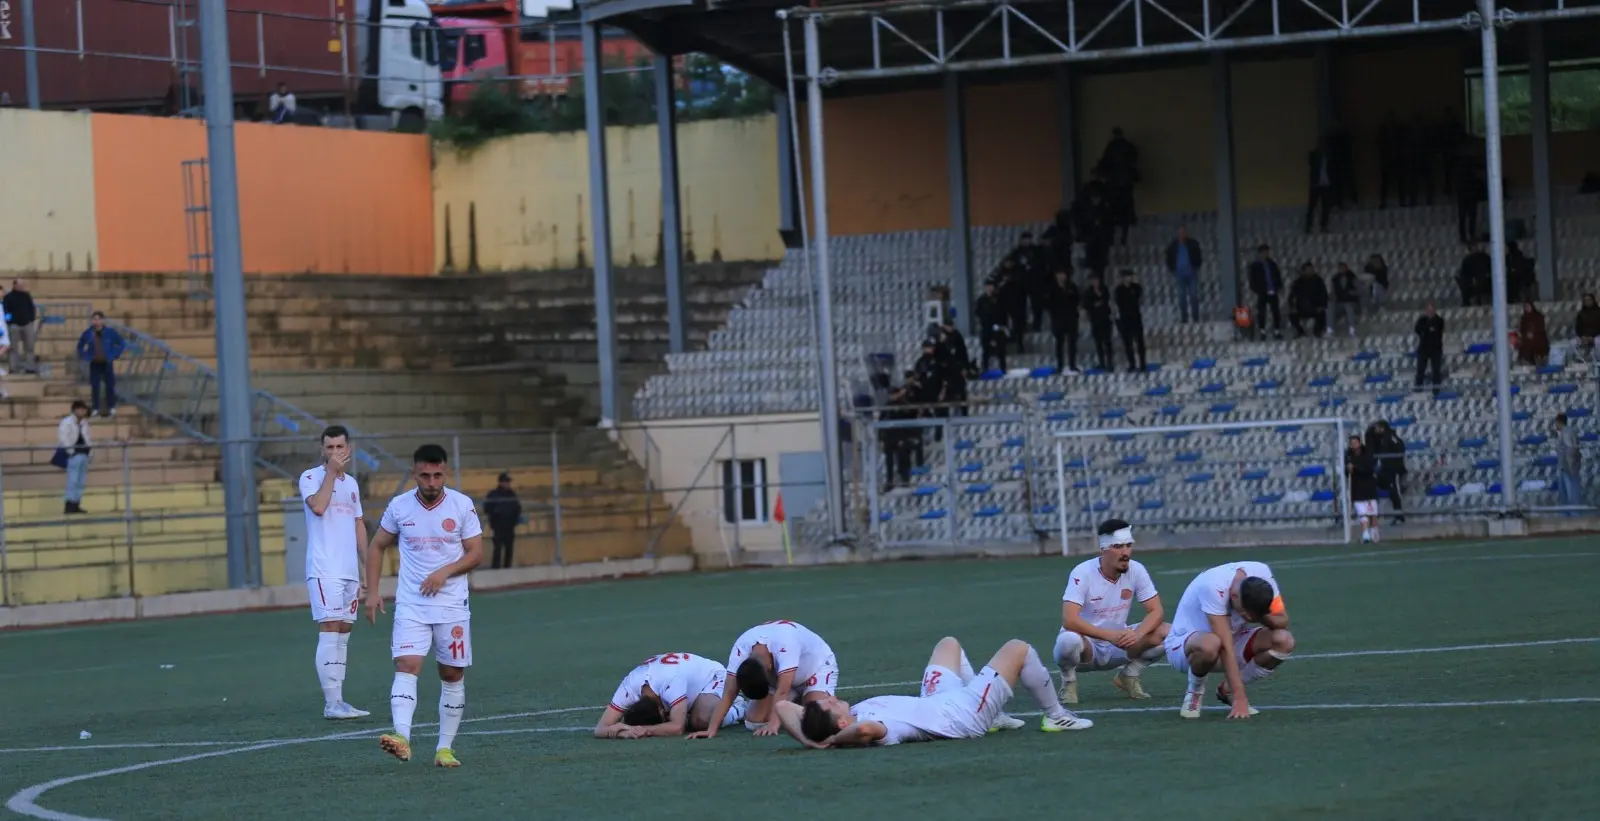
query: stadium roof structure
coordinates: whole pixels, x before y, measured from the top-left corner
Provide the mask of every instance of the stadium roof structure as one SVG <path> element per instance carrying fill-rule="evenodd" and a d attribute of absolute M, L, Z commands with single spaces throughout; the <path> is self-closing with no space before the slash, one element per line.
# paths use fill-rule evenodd
<path fill-rule="evenodd" d="M 1372 38 L 1440 34 L 1479 29 L 1483 19 L 1475 0 L 897 0 L 865 3 L 818 0 L 804 7 L 782 0 L 588 0 L 581 4 L 586 20 L 608 22 L 632 31 L 658 52 L 702 51 L 774 83 L 785 78 L 783 14 L 793 21 L 814 16 L 824 82 L 903 79 L 957 72 L 986 71 Z M 1511 0 L 1495 4 L 1494 20 L 1503 27 L 1521 21 L 1579 20 L 1600 15 L 1600 0 Z M 794 25 L 791 33 L 795 75 L 803 75 L 801 27 Z M 1585 42 L 1594 43 L 1594 29 L 1583 25 Z"/>

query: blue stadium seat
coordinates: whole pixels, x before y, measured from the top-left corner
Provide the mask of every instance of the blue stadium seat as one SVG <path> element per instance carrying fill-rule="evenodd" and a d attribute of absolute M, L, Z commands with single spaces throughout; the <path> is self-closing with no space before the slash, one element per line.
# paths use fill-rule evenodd
<path fill-rule="evenodd" d="M 1026 460 L 1019 460 L 1010 465 L 1010 470 L 1015 471 L 1024 471 L 1028 469 L 1028 465 Z"/>
<path fill-rule="evenodd" d="M 879 522 L 887 522 L 893 519 L 894 515 L 891 511 L 885 510 L 880 512 L 878 519 Z"/>
<path fill-rule="evenodd" d="M 1492 353 L 1494 349 L 1493 343 L 1489 342 L 1476 342 L 1468 345 L 1464 352 L 1470 355 L 1478 355 Z"/>
<path fill-rule="evenodd" d="M 1073 489 L 1087 489 L 1100 486 L 1101 482 L 1101 478 L 1095 477 L 1088 479 L 1080 479 L 1075 481 L 1073 485 Z"/>
<path fill-rule="evenodd" d="M 1213 358 L 1199 358 L 1192 361 L 1190 368 L 1194 370 L 1204 370 L 1216 367 L 1217 361 Z"/>
<path fill-rule="evenodd" d="M 1127 416 L 1127 410 L 1122 408 L 1110 408 L 1100 413 L 1100 418 L 1105 419 L 1119 419 Z"/>
<path fill-rule="evenodd" d="M 1140 501 L 1137 509 L 1146 511 L 1161 510 L 1164 506 L 1164 502 L 1160 499 L 1145 499 Z"/>
<path fill-rule="evenodd" d="M 1525 446 L 1536 446 L 1543 445 L 1549 438 L 1543 434 L 1530 434 L 1518 440 L 1518 444 Z"/>
<path fill-rule="evenodd" d="M 1157 482 L 1157 477 L 1153 475 L 1142 475 L 1134 478 L 1129 481 L 1129 486 L 1140 487 L 1152 485 Z"/>
<path fill-rule="evenodd" d="M 1144 464 L 1147 458 L 1145 454 L 1130 454 L 1123 457 L 1119 463 L 1123 466 L 1136 466 Z"/>
<path fill-rule="evenodd" d="M 983 468 L 983 462 L 974 462 L 963 464 L 958 470 L 959 473 L 973 473 L 980 472 Z"/>
<path fill-rule="evenodd" d="M 1281 425 L 1275 428 L 1275 432 L 1279 434 L 1291 434 L 1300 432 L 1303 426 L 1290 424 L 1288 425 Z"/>
<path fill-rule="evenodd" d="M 1230 402 L 1222 402 L 1213 404 L 1209 407 L 1208 412 L 1212 414 L 1225 414 L 1233 412 L 1236 407 L 1236 403 Z"/>
<path fill-rule="evenodd" d="M 1534 467 L 1555 467 L 1558 463 L 1558 458 L 1552 454 L 1545 454 L 1536 458 L 1533 462 Z"/>
<path fill-rule="evenodd" d="M 1201 484 L 1208 483 L 1213 480 L 1215 474 L 1208 472 L 1202 472 L 1191 474 L 1185 478 L 1185 482 L 1191 484 Z"/>
<path fill-rule="evenodd" d="M 1041 366 L 1031 369 L 1029 374 L 1031 378 L 1039 379 L 1052 376 L 1058 373 L 1056 368 L 1045 366 Z"/>
<path fill-rule="evenodd" d="M 1004 377 L 1005 373 L 999 369 L 995 368 L 991 368 L 981 373 L 979 377 L 980 380 L 991 381 L 1000 379 Z"/>
<path fill-rule="evenodd" d="M 1281 386 L 1281 380 L 1273 379 L 1265 379 L 1257 382 L 1254 386 L 1254 390 L 1260 391 L 1271 390 L 1275 390 Z"/>
<path fill-rule="evenodd" d="M 1474 449 L 1481 448 L 1487 445 L 1488 441 L 1485 437 L 1465 437 L 1458 440 L 1458 448 L 1463 449 Z"/>
<path fill-rule="evenodd" d="M 1190 433 L 1189 431 L 1169 431 L 1164 436 L 1165 439 L 1170 440 L 1180 440 L 1189 437 Z"/>
<path fill-rule="evenodd" d="M 1335 497 L 1334 491 L 1327 489 L 1319 489 L 1311 494 L 1309 500 L 1313 502 L 1326 502 L 1333 501 Z"/>
<path fill-rule="evenodd" d="M 1110 509 L 1111 505 L 1109 501 L 1105 500 L 1099 500 L 1083 507 L 1083 512 L 1103 512 Z"/>
<path fill-rule="evenodd" d="M 1431 485 L 1427 491 L 1427 496 L 1432 497 L 1440 497 L 1452 495 L 1456 493 L 1456 486 L 1446 483 Z"/>
<path fill-rule="evenodd" d="M 1260 481 L 1266 479 L 1270 474 L 1269 469 L 1259 468 L 1244 471 L 1240 477 L 1241 481 Z"/>
<path fill-rule="evenodd" d="M 931 474 L 931 467 L 925 465 L 921 465 L 912 468 L 911 473 L 912 476 L 925 476 Z"/>
<path fill-rule="evenodd" d="M 1415 423 L 1416 419 L 1412 416 L 1403 416 L 1390 420 L 1390 426 L 1394 428 L 1405 428 Z"/>
<path fill-rule="evenodd" d="M 1580 440 L 1584 442 L 1593 442 L 1600 441 L 1600 433 L 1589 431 L 1580 435 Z"/>
<path fill-rule="evenodd" d="M 1325 409 L 1336 408 L 1343 406 L 1348 402 L 1347 398 L 1342 396 L 1337 396 L 1323 399 L 1319 401 L 1319 406 Z"/>
<path fill-rule="evenodd" d="M 1172 389 L 1170 385 L 1158 385 L 1145 390 L 1143 394 L 1147 397 L 1160 397 L 1165 396 L 1171 393 Z"/>
<path fill-rule="evenodd" d="M 1155 362 L 1147 362 L 1145 370 L 1148 373 L 1155 373 L 1162 369 L 1165 363 Z"/>
<path fill-rule="evenodd" d="M 1051 503 L 1046 503 L 1036 507 L 1034 513 L 1038 515 L 1047 515 L 1056 512 L 1056 506 Z"/>
<path fill-rule="evenodd" d="M 1212 382 L 1202 386 L 1197 392 L 1201 394 L 1210 394 L 1223 392 L 1226 388 L 1226 384 L 1221 382 Z"/>
<path fill-rule="evenodd" d="M 1297 474 L 1297 478 L 1312 478 L 1325 476 L 1327 472 L 1325 467 L 1321 465 L 1313 465 L 1302 467 Z"/>
<path fill-rule="evenodd" d="M 975 483 L 964 488 L 964 492 L 971 495 L 977 495 L 989 493 L 992 489 L 992 483 Z"/>
<path fill-rule="evenodd" d="M 989 505 L 981 508 L 973 514 L 975 518 L 987 518 L 999 515 L 1004 512 L 1004 508 L 997 505 Z"/>
<path fill-rule="evenodd" d="M 1124 442 L 1131 441 L 1135 438 L 1135 434 L 1129 433 L 1120 433 L 1118 434 L 1114 434 L 1108 437 L 1112 442 Z"/>
<path fill-rule="evenodd" d="M 1364 380 L 1366 384 L 1383 384 L 1392 381 L 1392 374 L 1385 372 L 1367 374 Z"/>
<path fill-rule="evenodd" d="M 1105 369 L 1096 366 L 1085 369 L 1082 373 L 1086 376 L 1096 376 L 1105 375 L 1110 372 Z"/>
<path fill-rule="evenodd" d="M 1293 458 L 1305 457 L 1315 452 L 1315 447 L 1308 445 L 1299 445 L 1285 451 L 1287 456 Z"/>
<path fill-rule="evenodd" d="M 1502 493 L 1502 485 L 1498 481 L 1488 486 L 1485 492 L 1489 495 L 1498 495 Z"/>
<path fill-rule="evenodd" d="M 1560 384 L 1549 386 L 1548 393 L 1551 395 L 1562 395 L 1575 393 L 1578 389 L 1577 384 L 1567 383 Z"/>
<path fill-rule="evenodd" d="M 1180 463 L 1192 463 L 1199 462 L 1202 457 L 1202 453 L 1198 451 L 1183 451 L 1175 454 L 1174 461 Z"/>
<path fill-rule="evenodd" d="M 1563 372 L 1564 368 L 1562 365 L 1546 364 L 1546 365 L 1539 367 L 1537 372 L 1542 375 L 1550 375 Z"/>
<path fill-rule="evenodd" d="M 1430 444 L 1428 440 L 1411 440 L 1406 442 L 1406 450 L 1408 453 L 1417 452 L 1423 452 L 1429 450 Z"/>
<path fill-rule="evenodd" d="M 1592 412 L 1588 407 L 1579 407 L 1569 408 L 1566 412 L 1569 420 L 1574 419 L 1583 418 L 1591 416 Z"/>
<path fill-rule="evenodd" d="M 1356 362 L 1366 362 L 1375 360 L 1381 357 L 1377 351 L 1361 351 L 1351 356 L 1351 361 Z"/>
<path fill-rule="evenodd" d="M 1474 469 L 1483 470 L 1494 470 L 1500 467 L 1500 460 L 1496 458 L 1483 458 L 1475 461 L 1473 465 Z"/>
<path fill-rule="evenodd" d="M 1332 386 L 1337 383 L 1337 377 L 1329 375 L 1324 375 L 1313 378 L 1308 382 L 1308 386 L 1313 388 L 1328 387 Z"/>
<path fill-rule="evenodd" d="M 1183 411 L 1183 406 L 1179 405 L 1170 405 L 1162 407 L 1159 411 L 1159 413 L 1164 416 L 1179 416 Z"/>
<path fill-rule="evenodd" d="M 931 485 L 923 485 L 917 487 L 913 492 L 913 496 L 920 497 L 924 497 L 936 495 L 942 492 L 943 488 Z"/>
<path fill-rule="evenodd" d="M 922 513 L 917 517 L 921 520 L 936 520 L 944 518 L 948 513 L 943 509 L 932 509 Z"/>
<path fill-rule="evenodd" d="M 1453 401 L 1459 399 L 1461 395 L 1458 391 L 1445 389 L 1437 392 L 1433 397 L 1435 401 L 1445 402 L 1446 401 Z"/>
<path fill-rule="evenodd" d="M 1064 411 L 1058 411 L 1051 414 L 1047 417 L 1048 421 L 1070 421 L 1076 417 L 1075 411 L 1066 410 Z"/>
<path fill-rule="evenodd" d="M 1021 436 L 1013 436 L 1005 440 L 1002 445 L 1003 447 L 1010 448 L 1023 447 L 1025 444 L 1025 438 Z"/>
<path fill-rule="evenodd" d="M 1039 394 L 1038 401 L 1042 403 L 1056 402 L 1064 399 L 1064 393 L 1057 390 L 1052 390 Z"/>
<path fill-rule="evenodd" d="M 1247 358 L 1241 361 L 1240 366 L 1250 368 L 1266 366 L 1270 362 L 1270 358 L 1265 356 Z"/>
<path fill-rule="evenodd" d="M 1226 437 L 1236 437 L 1240 436 L 1244 433 L 1244 429 L 1227 429 L 1218 431 L 1216 435 Z"/>
<path fill-rule="evenodd" d="M 1064 467 L 1072 469 L 1086 469 L 1091 463 L 1093 459 L 1086 457 L 1075 457 L 1064 462 Z"/>
<path fill-rule="evenodd" d="M 974 441 L 970 439 L 962 439 L 954 442 L 954 450 L 959 451 L 964 451 L 973 449 L 975 445 Z"/>
<path fill-rule="evenodd" d="M 1375 400 L 1377 404 L 1383 405 L 1392 404 L 1398 404 L 1406 398 L 1404 394 L 1385 394 L 1380 396 Z"/>
<path fill-rule="evenodd" d="M 1275 504 L 1279 502 L 1284 498 L 1284 494 L 1280 492 L 1274 493 L 1265 493 L 1257 495 L 1253 500 L 1254 504 L 1260 505 Z"/>
<path fill-rule="evenodd" d="M 1522 410 L 1512 412 L 1512 421 L 1527 421 L 1532 418 L 1532 414 L 1530 411 Z"/>

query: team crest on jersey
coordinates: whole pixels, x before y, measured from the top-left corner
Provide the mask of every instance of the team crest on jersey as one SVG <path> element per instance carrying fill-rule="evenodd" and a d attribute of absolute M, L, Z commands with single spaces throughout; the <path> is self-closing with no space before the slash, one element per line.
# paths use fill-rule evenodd
<path fill-rule="evenodd" d="M 1126 600 L 1130 600 L 1133 596 L 1133 591 L 1130 589 L 1123 589 L 1121 592 L 1121 599 Z"/>
<path fill-rule="evenodd" d="M 357 495 L 355 492 L 351 492 L 350 497 L 351 502 L 353 503 L 357 501 Z"/>
<path fill-rule="evenodd" d="M 455 531 L 457 524 L 454 519 L 447 518 L 442 521 L 442 527 L 445 532 L 450 533 Z"/>
<path fill-rule="evenodd" d="M 464 629 L 461 626 L 457 625 L 451 628 L 451 634 L 452 638 L 459 639 L 463 637 L 464 633 Z"/>

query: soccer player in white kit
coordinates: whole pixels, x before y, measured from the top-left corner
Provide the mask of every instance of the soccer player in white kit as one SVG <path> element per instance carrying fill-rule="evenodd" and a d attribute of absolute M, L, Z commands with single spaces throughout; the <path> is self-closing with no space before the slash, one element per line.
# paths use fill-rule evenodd
<path fill-rule="evenodd" d="M 605 739 L 629 739 L 683 735 L 688 729 L 705 727 L 721 701 L 727 676 L 722 664 L 708 658 L 687 653 L 667 653 L 650 657 L 634 668 L 619 685 L 595 729 L 595 737 Z M 723 725 L 737 723 L 743 719 L 745 702 L 741 697 L 727 714 Z"/>
<path fill-rule="evenodd" d="M 319 437 L 324 463 L 301 474 L 298 489 L 303 500 L 306 529 L 306 580 L 312 614 L 320 629 L 315 659 L 317 670 L 325 700 L 324 718 L 331 720 L 357 719 L 370 714 L 343 701 L 342 688 L 347 666 L 348 644 L 361 595 L 361 546 L 366 539 L 358 481 L 346 471 L 352 454 L 347 429 L 337 424 L 326 428 Z"/>
<path fill-rule="evenodd" d="M 725 687 L 721 703 L 704 730 L 690 734 L 690 738 L 714 738 L 740 694 L 749 701 L 744 723 L 759 736 L 774 735 L 781 727 L 772 713 L 772 704 L 792 700 L 804 703 L 833 695 L 838 685 L 838 665 L 832 650 L 820 636 L 797 622 L 776 619 L 748 629 L 734 641 L 726 668 L 726 675 L 734 680 L 736 687 Z"/>
<path fill-rule="evenodd" d="M 1076 674 L 1078 670 L 1091 671 L 1118 669 L 1112 684 L 1132 699 L 1148 699 L 1140 680 L 1141 669 L 1164 656 L 1163 642 L 1170 626 L 1163 623 L 1164 609 L 1147 568 L 1130 557 L 1135 540 L 1129 523 L 1120 519 L 1108 519 L 1098 529 L 1100 556 L 1081 563 L 1071 571 L 1063 596 L 1062 625 L 1054 649 L 1054 658 L 1062 674 L 1060 697 L 1065 704 L 1078 704 Z M 1144 618 L 1136 625 L 1127 624 L 1132 602 L 1136 600 L 1144 607 Z"/>
<path fill-rule="evenodd" d="M 382 749 L 404 762 L 411 758 L 410 736 L 417 695 L 417 680 L 426 652 L 433 651 L 441 681 L 439 739 L 434 762 L 438 767 L 459 767 L 452 745 L 465 710 L 464 672 L 472 663 L 468 573 L 482 561 L 481 522 L 471 498 L 445 486 L 446 452 L 441 446 L 429 443 L 418 448 L 413 455 L 415 490 L 395 497 L 388 505 L 367 552 L 367 576 L 372 582 L 365 603 L 371 621 L 384 609 L 376 580 L 380 577 L 383 550 L 398 543 L 399 565 L 391 649 L 396 671 L 390 697 L 394 731 L 379 738 Z"/>
<path fill-rule="evenodd" d="M 947 636 L 937 643 L 923 674 L 920 696 L 894 695 L 877 696 L 851 705 L 831 695 L 803 706 L 782 701 L 773 708 L 785 731 L 810 748 L 888 745 L 946 739 L 969 739 L 982 737 L 991 730 L 1018 682 L 1029 692 L 1044 713 L 1040 729 L 1049 732 L 1089 729 L 1094 722 L 1078 717 L 1059 705 L 1049 673 L 1032 646 L 1015 638 L 1000 648 L 980 672 L 974 673 L 958 640 Z"/>
<path fill-rule="evenodd" d="M 1179 711 L 1187 720 L 1200 718 L 1206 676 L 1221 662 L 1227 679 L 1217 687 L 1217 700 L 1232 706 L 1228 719 L 1245 719 L 1259 712 L 1248 704 L 1245 685 L 1269 676 L 1296 648 L 1289 628 L 1289 618 L 1278 586 L 1267 564 L 1246 560 L 1221 565 L 1202 572 L 1188 585 L 1178 606 L 1165 645 L 1167 659 L 1174 668 L 1188 675 L 1188 686 Z"/>

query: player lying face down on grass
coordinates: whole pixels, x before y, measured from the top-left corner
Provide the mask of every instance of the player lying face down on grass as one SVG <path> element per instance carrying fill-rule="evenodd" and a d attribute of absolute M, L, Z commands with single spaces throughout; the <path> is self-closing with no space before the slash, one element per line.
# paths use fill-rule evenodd
<path fill-rule="evenodd" d="M 1207 675 L 1221 663 L 1227 679 L 1215 691 L 1218 701 L 1231 706 L 1229 719 L 1245 719 L 1260 712 L 1249 705 L 1245 685 L 1267 677 L 1292 654 L 1295 645 L 1282 595 L 1269 567 L 1262 562 L 1244 561 L 1224 564 L 1202 572 L 1190 583 L 1179 602 L 1165 646 L 1168 662 L 1177 670 L 1188 675 L 1188 686 L 1180 708 L 1181 718 L 1199 719 Z"/>
<path fill-rule="evenodd" d="M 979 738 L 994 730 L 1020 728 L 1023 723 L 1001 712 L 1019 681 L 1044 713 L 1040 728 L 1047 732 L 1090 729 L 1094 723 L 1074 715 L 1059 704 L 1049 673 L 1032 646 L 1015 638 L 1000 648 L 981 671 L 974 673 L 958 640 L 947 636 L 937 643 L 924 670 L 920 696 L 884 695 L 851 704 L 831 696 L 803 705 L 780 702 L 773 707 L 784 730 L 809 748 L 874 746 L 937 740 Z"/>
<path fill-rule="evenodd" d="M 735 640 L 725 672 L 737 686 L 724 688 L 721 703 L 705 729 L 691 734 L 690 738 L 703 739 L 715 737 L 720 728 L 731 723 L 726 718 L 740 695 L 749 701 L 743 723 L 758 736 L 775 735 L 781 728 L 772 711 L 774 704 L 792 701 L 806 703 L 832 696 L 838 685 L 838 665 L 832 650 L 820 636 L 799 623 L 787 620 L 776 620 L 752 627 Z"/>
<path fill-rule="evenodd" d="M 1171 626 L 1163 622 L 1164 610 L 1151 576 L 1142 564 L 1131 559 L 1135 539 L 1130 524 L 1114 517 L 1103 522 L 1098 529 L 1100 555 L 1076 566 L 1070 574 L 1062 599 L 1062 624 L 1054 649 L 1054 658 L 1062 674 L 1060 697 L 1068 705 L 1078 703 L 1076 673 L 1117 669 L 1112 684 L 1132 699 L 1140 700 L 1148 698 L 1139 678 L 1144 667 L 1164 656 L 1163 642 Z M 1138 600 L 1145 616 L 1138 624 L 1127 624 L 1133 601 Z"/>
<path fill-rule="evenodd" d="M 686 653 L 667 653 L 651 657 L 635 667 L 619 685 L 595 729 L 595 737 L 605 739 L 634 739 L 650 737 L 682 735 L 686 732 L 706 729 L 721 703 L 726 679 L 722 665 L 707 658 Z M 725 716 L 724 724 L 732 724 L 743 720 L 746 702 L 739 698 Z"/>

